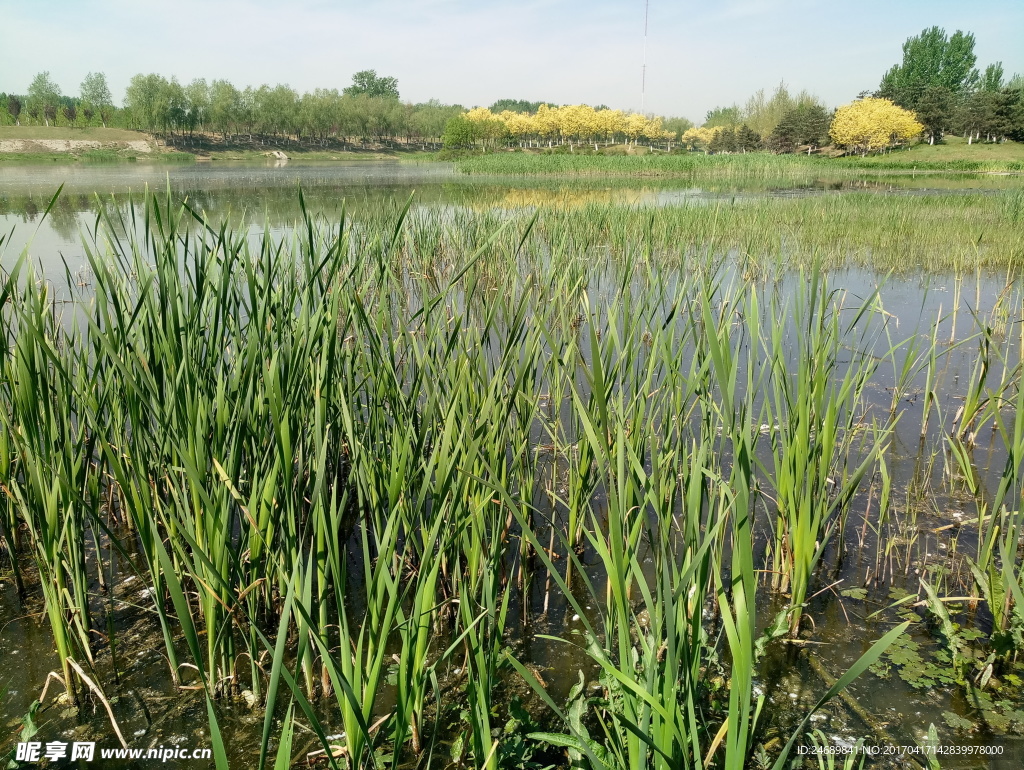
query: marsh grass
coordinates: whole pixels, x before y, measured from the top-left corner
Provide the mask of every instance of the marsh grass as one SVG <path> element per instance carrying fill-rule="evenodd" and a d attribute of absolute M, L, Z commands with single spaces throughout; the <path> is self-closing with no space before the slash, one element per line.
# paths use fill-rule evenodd
<path fill-rule="evenodd" d="M 401 767 L 448 744 L 463 762 L 494 769 L 514 761 L 497 716 L 512 677 L 521 677 L 549 708 L 558 730 L 532 732 L 533 745 L 562 748 L 597 767 L 743 768 L 764 737 L 764 700 L 757 686 L 763 649 L 788 628 L 795 635 L 829 544 L 874 473 L 897 415 L 889 406 L 870 414 L 863 393 L 889 359 L 901 388 L 929 351 L 905 368 L 877 297 L 843 298 L 815 271 L 791 293 L 763 279 L 791 266 L 777 236 L 751 236 L 750 228 L 783 210 L 769 206 L 645 212 L 594 207 L 575 219 L 557 211 L 433 214 L 402 205 L 361 219 L 303 216 L 286 235 L 249 232 L 211 221 L 169 195 L 101 215 L 83 241 L 94 279 L 86 291 L 66 275 L 67 312 L 22 256 L 4 282 L 2 402 L 3 535 L 22 572 L 36 572 L 61 664 L 93 658 L 91 578 L 110 549 L 136 554 L 124 568 L 145 578 L 172 678 L 214 700 L 252 691 L 266 708 L 257 766 L 283 765 L 298 724 L 313 731 L 332 767 Z M 579 633 L 544 634 L 546 643 L 575 646 L 572 660 L 597 664 L 599 692 L 561 707 L 516 650 L 529 620 L 572 610 Z M 1018 513 L 1021 417 L 1000 433 L 1015 447 L 998 507 L 1003 523 L 987 547 L 1018 582 L 1006 589 L 1006 612 L 1019 612 Z M 999 395 L 988 394 L 981 367 L 971 385 L 979 422 L 996 419 L 996 404 L 1019 388 L 1020 368 L 1001 378 Z M 787 587 L 790 607 L 766 630 L 758 626 L 758 600 Z M 890 630 L 839 682 L 845 687 L 906 627 Z M 736 221 L 748 222 L 740 260 L 727 235 Z M 717 703 L 710 680 L 728 681 L 727 703 Z M 784 241 L 814 246 L 816 238 L 796 229 Z M 851 203 L 865 217 L 875 209 L 868 198 Z"/>
<path fill-rule="evenodd" d="M 456 162 L 461 171 L 471 174 L 513 175 L 595 175 L 674 176 L 698 179 L 737 176 L 774 179 L 811 179 L 822 176 L 862 175 L 873 171 L 948 172 L 1024 172 L 1024 160 L 1019 154 L 993 158 L 991 153 L 976 153 L 974 157 L 928 157 L 921 153 L 895 153 L 864 158 L 856 157 L 830 158 L 822 156 L 784 155 L 751 153 L 708 155 L 693 152 L 673 153 L 653 153 L 631 156 L 582 153 L 570 154 L 537 154 L 517 152 L 501 152 L 460 158 Z"/>

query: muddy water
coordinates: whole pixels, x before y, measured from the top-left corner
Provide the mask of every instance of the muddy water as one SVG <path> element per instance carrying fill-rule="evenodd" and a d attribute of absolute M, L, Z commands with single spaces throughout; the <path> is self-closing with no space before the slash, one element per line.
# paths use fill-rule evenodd
<path fill-rule="evenodd" d="M 813 664 L 786 645 L 775 645 L 760 672 L 772 729 L 782 734 L 827 688 L 826 677 L 839 677 L 870 644 L 903 616 L 923 621 L 925 610 L 901 599 L 918 591 L 920 578 L 948 578 L 952 587 L 969 579 L 963 554 L 972 555 L 977 535 L 974 506 L 946 482 L 952 461 L 942 442 L 974 371 L 977 324 L 969 311 L 950 316 L 955 297 L 984 318 L 1002 301 L 1010 307 L 1004 348 L 1010 368 L 1020 359 L 1021 288 L 1017 286 L 1006 301 L 1007 275 L 983 274 L 966 278 L 943 275 L 891 278 L 879 290 L 896 338 L 932 335 L 931 321 L 942 318 L 935 333 L 943 345 L 936 397 L 945 422 L 933 418 L 922 438 L 921 423 L 925 383 L 921 374 L 905 397 L 894 405 L 890 389 L 896 373 L 880 374 L 870 398 L 878 410 L 896 409 L 901 415 L 886 458 L 893 481 L 895 514 L 876 533 L 869 489 L 855 502 L 843 539 L 834 539 L 814 585 L 831 587 L 816 595 L 808 612 L 816 623 L 807 644 Z M 583 202 L 670 205 L 717 200 L 724 196 L 833 194 L 866 189 L 893 195 L 955 190 L 976 195 L 1020 182 L 996 178 L 831 180 L 797 187 L 725 184 L 595 187 L 467 178 L 447 166 L 355 163 L 324 166 L 212 166 L 0 167 L 0 233 L 11 231 L 5 261 L 26 246 L 54 279 L 82 267 L 79 229 L 91 226 L 95 204 L 92 193 L 110 196 L 126 211 L 145 187 L 170 189 L 210 216 L 269 222 L 280 233 L 299 216 L 296 188 L 301 185 L 310 209 L 332 212 L 347 207 L 375 207 L 415 195 L 416 205 L 494 207 Z M 813 721 L 832 742 L 884 743 L 880 729 L 897 744 L 916 744 L 933 723 L 944 745 L 1001 746 L 1003 767 L 1024 767 L 1024 703 L 1012 683 L 969 700 L 964 685 L 949 680 L 943 644 L 926 622 L 916 622 L 909 637 L 850 688 L 850 695 L 873 722 L 865 724 L 848 703 L 834 702 Z M 95 664 L 125 739 L 133 746 L 210 746 L 205 707 L 198 693 L 175 688 L 139 579 L 129 579 L 103 592 L 96 580 L 94 612 L 106 625 L 111 646 Z M 0 728 L 7 736 L 22 728 L 25 715 L 58 665 L 39 601 L 18 602 L 11 580 L 0 580 Z M 513 626 L 510 642 L 517 654 L 542 670 L 556 703 L 565 697 L 581 669 L 589 681 L 597 675 L 590 663 L 573 648 L 541 639 L 544 634 L 568 635 L 579 625 L 566 601 L 537 580 L 526 607 L 512 608 L 529 622 Z M 117 745 L 98 701 L 81 710 L 53 701 L 36 719 L 41 729 L 34 740 L 97 740 L 108 749 Z M 262 727 L 262 715 L 241 701 L 218 705 L 221 724 L 236 766 L 248 766 Z M 994 487 L 1006 458 L 991 430 L 980 434 L 972 457 L 982 486 Z M 881 279 L 868 270 L 834 272 L 831 282 L 857 298 L 871 295 Z M 953 619 L 967 629 L 992 625 L 984 608 L 952 605 Z M 950 757 L 941 766 L 955 768 L 989 767 L 989 759 Z M 67 183 L 46 220 L 41 217 L 55 188 Z M 766 626 L 778 608 L 766 601 L 761 618 Z M 316 748 L 310 735 L 296 736 L 296 747 Z M 880 364 L 880 373 L 899 367 L 898 359 Z M 882 757 L 878 766 L 899 766 L 899 761 Z M 997 380 L 1002 366 L 996 361 L 989 376 Z M 1024 683 L 1024 670 L 1009 674 Z M 124 557 L 104 553 L 105 562 Z"/>

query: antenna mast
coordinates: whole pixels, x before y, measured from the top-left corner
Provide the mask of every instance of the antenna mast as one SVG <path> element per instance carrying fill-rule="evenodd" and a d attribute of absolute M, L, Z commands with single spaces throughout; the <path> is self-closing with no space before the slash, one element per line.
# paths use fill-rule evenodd
<path fill-rule="evenodd" d="M 645 12 L 644 35 L 643 55 L 642 76 L 641 103 L 641 114 L 644 114 L 646 77 L 647 48 L 648 26 L 649 0 L 645 0 Z"/>

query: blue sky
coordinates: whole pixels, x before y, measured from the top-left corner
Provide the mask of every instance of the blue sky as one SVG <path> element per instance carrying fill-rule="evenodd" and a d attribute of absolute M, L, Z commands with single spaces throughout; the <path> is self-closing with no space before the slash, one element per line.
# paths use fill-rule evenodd
<path fill-rule="evenodd" d="M 356 70 L 372 68 L 397 78 L 403 99 L 417 102 L 432 98 L 474 106 L 505 97 L 640 108 L 644 0 L 520 0 L 514 3 L 483 0 L 369 0 L 350 2 L 319 0 L 176 0 L 160 4 L 126 0 L 0 0 L 0 91 L 24 92 L 35 73 L 48 69 L 65 93 L 74 93 L 87 71 L 105 71 L 118 102 L 130 77 L 137 72 L 157 72 L 186 82 L 195 77 L 227 78 L 239 86 L 284 82 L 302 91 L 320 87 L 345 87 Z M 783 79 L 792 90 L 808 89 L 833 106 L 850 101 L 859 91 L 876 87 L 884 71 L 900 59 L 902 41 L 930 25 L 975 32 L 979 67 L 1001 59 L 1008 74 L 1024 71 L 1024 2 L 1000 0 L 985 3 L 905 0 L 841 3 L 812 0 L 727 0 L 720 2 L 650 0 L 645 109 L 699 120 L 711 107 L 744 101 L 756 88 L 771 90 Z"/>

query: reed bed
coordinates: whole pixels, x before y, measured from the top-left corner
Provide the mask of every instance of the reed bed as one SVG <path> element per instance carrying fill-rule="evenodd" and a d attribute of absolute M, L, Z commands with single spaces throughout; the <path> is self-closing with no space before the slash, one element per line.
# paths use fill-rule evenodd
<path fill-rule="evenodd" d="M 420 210 L 409 238 L 430 239 L 436 253 L 455 256 L 484 241 L 492 230 L 511 219 L 521 231 L 536 214 L 538 219 L 523 247 L 529 251 L 544 251 L 550 243 L 590 256 L 605 250 L 615 263 L 641 261 L 654 253 L 661 268 L 705 261 L 708 255 L 729 255 L 741 263 L 751 279 L 775 278 L 789 270 L 819 268 L 832 271 L 855 267 L 883 274 L 916 275 L 934 273 L 969 275 L 980 269 L 1010 275 L 1024 264 L 1024 190 L 1011 189 L 980 195 L 944 194 L 881 195 L 864 192 L 774 198 L 734 196 L 688 204 L 659 206 L 590 202 L 574 205 L 574 190 L 566 189 L 561 200 L 519 194 L 511 204 L 488 201 L 479 207 L 459 207 L 442 214 L 433 209 Z M 359 212 L 359 220 L 382 229 L 399 214 L 395 205 Z"/>
<path fill-rule="evenodd" d="M 932 162 L 902 157 L 898 154 L 865 158 L 854 157 L 832 158 L 819 156 L 777 155 L 766 153 L 750 153 L 710 155 L 692 152 L 676 153 L 651 153 L 640 155 L 602 155 L 585 152 L 576 153 L 538 154 L 518 152 L 502 152 L 470 156 L 457 161 L 458 168 L 468 174 L 521 175 L 586 175 L 671 176 L 697 179 L 734 177 L 784 179 L 870 174 L 874 171 L 999 172 L 1024 172 L 1024 165 L 1018 161 L 987 161 L 957 160 Z"/>
<path fill-rule="evenodd" d="M 773 639 L 800 637 L 848 516 L 864 514 L 866 482 L 881 473 L 897 410 L 869 396 L 870 385 L 890 385 L 893 405 L 935 364 L 935 345 L 906 349 L 877 295 L 856 298 L 834 288 L 818 262 L 789 287 L 762 278 L 791 264 L 767 259 L 769 236 L 738 253 L 726 237 L 733 219 L 767 216 L 757 205 L 655 212 L 590 208 L 578 221 L 556 211 L 429 214 L 411 207 L 331 220 L 306 212 L 289 234 L 254 233 L 211 221 L 168 196 L 143 200 L 136 215 L 106 209 L 82 240 L 92 279 L 86 288 L 67 275 L 60 297 L 24 254 L 10 264 L 0 303 L 3 336 L 0 535 L 22 592 L 42 602 L 68 692 L 117 639 L 94 634 L 108 585 L 141 575 L 173 681 L 214 701 L 250 694 L 266 711 L 255 766 L 287 767 L 298 724 L 321 744 L 319 759 L 333 767 L 409 767 L 441 753 L 480 768 L 582 764 L 597 768 L 744 768 L 756 753 L 780 769 L 807 722 L 768 749 L 760 664 Z M 1022 403 L 1011 423 L 1000 406 L 1020 397 L 1020 363 L 1004 358 L 998 387 L 977 375 L 966 423 L 996 424 L 1010 456 L 993 506 L 1002 518 L 983 541 L 977 564 L 1008 619 L 1023 606 L 1019 557 Z M 523 654 L 527 642 L 569 650 L 581 680 L 565 697 L 545 684 L 543 671 Z M 881 656 L 908 624 L 879 621 L 862 657 L 814 706 L 818 708 Z M 545 709 L 526 733 L 511 735 L 504 719 L 514 681 L 526 685 Z M 1020 237 L 999 233 L 1015 260 Z"/>

